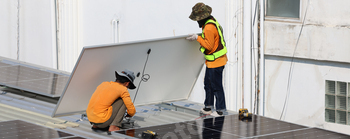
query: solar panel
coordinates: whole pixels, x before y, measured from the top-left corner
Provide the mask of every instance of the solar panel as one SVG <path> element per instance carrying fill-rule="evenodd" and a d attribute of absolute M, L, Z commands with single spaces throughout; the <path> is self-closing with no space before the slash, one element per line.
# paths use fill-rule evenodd
<path fill-rule="evenodd" d="M 334 138 L 349 138 L 350 136 L 321 129 L 313 128 L 277 120 L 261 116 L 253 115 L 252 120 L 250 121 L 240 121 L 236 113 L 235 115 L 228 115 L 220 117 L 202 119 L 177 123 L 134 129 L 129 129 L 121 131 L 117 131 L 118 134 L 123 134 L 135 137 L 141 137 L 142 132 L 149 130 L 157 133 L 158 134 L 157 138 L 189 138 L 193 139 L 200 138 L 214 138 L 228 139 L 249 138 L 269 138 L 267 139 L 276 138 Z"/>
<path fill-rule="evenodd" d="M 66 88 L 55 109 L 52 116 L 60 116 L 78 113 L 84 113 L 86 109 L 91 96 L 94 92 L 97 86 L 103 82 L 116 80 L 114 71 L 121 71 L 127 69 L 133 71 L 136 75 L 140 72 L 140 76 L 135 79 L 134 83 L 138 89 L 128 90 L 132 99 L 136 96 L 136 91 L 138 90 L 137 96 L 134 103 L 136 105 L 142 105 L 155 104 L 163 102 L 183 100 L 187 99 L 196 81 L 205 61 L 203 55 L 199 50 L 200 46 L 198 42 L 191 42 L 185 39 L 186 36 L 175 37 L 160 39 L 135 42 L 114 44 L 97 46 L 85 47 L 82 51 L 70 78 Z M 150 78 L 145 82 L 141 82 L 143 73 Z M 149 55 L 146 53 L 150 50 Z"/>
<path fill-rule="evenodd" d="M 66 138 L 68 139 L 79 138 L 83 139 L 83 137 L 78 136 L 68 133 L 62 131 L 58 131 L 50 128 L 48 128 L 34 124 L 25 121 L 19 120 L 15 120 L 11 121 L 6 121 L 0 122 L 0 138 L 5 139 L 13 138 L 26 139 L 37 139 Z"/>
<path fill-rule="evenodd" d="M 65 74 L 60 73 L 56 73 L 52 71 L 40 69 L 40 68 L 32 66 L 17 62 L 10 61 L 0 57 L 1 61 L 0 62 L 0 85 L 2 85 L 38 94 L 51 97 L 59 97 L 62 93 L 65 86 L 70 76 Z"/>

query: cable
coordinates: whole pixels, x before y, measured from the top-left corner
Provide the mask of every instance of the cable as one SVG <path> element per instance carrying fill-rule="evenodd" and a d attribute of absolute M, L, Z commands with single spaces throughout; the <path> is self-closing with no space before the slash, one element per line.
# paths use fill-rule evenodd
<path fill-rule="evenodd" d="M 306 17 L 309 5 L 309 0 L 308 1 L 308 2 L 304 16 L 304 17 L 300 31 L 298 37 L 295 48 L 294 49 L 293 55 L 291 61 L 289 71 L 288 82 L 287 87 L 287 91 L 284 104 L 281 114 L 280 119 L 280 121 L 282 117 L 285 109 L 286 107 L 287 98 L 289 97 L 290 91 L 290 87 L 292 72 L 291 72 L 295 54 L 299 41 L 304 25 L 304 24 Z"/>
<path fill-rule="evenodd" d="M 150 75 L 148 74 L 144 74 L 145 69 L 148 61 L 149 55 L 151 51 L 151 50 L 150 48 L 147 52 L 147 56 L 144 66 L 142 73 L 141 79 L 137 87 L 137 90 L 134 97 L 133 102 L 134 104 L 135 102 L 135 100 L 140 87 L 142 81 L 145 82 L 146 82 L 150 79 Z M 139 76 L 139 73 L 136 75 Z"/>
<path fill-rule="evenodd" d="M 211 114 L 207 114 L 202 116 L 201 116 L 195 119 L 196 120 L 203 117 L 210 115 Z"/>

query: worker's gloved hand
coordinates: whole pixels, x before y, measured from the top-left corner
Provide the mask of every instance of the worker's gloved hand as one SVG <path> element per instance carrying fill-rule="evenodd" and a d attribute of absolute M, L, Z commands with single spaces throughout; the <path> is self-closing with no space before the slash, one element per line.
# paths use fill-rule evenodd
<path fill-rule="evenodd" d="M 193 34 L 189 34 L 189 36 L 185 38 L 188 40 L 193 41 L 197 40 L 198 36 L 199 35 Z"/>

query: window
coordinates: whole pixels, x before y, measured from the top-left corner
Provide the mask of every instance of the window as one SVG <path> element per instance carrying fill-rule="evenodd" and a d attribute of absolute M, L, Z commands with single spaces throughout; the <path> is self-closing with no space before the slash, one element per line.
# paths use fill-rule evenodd
<path fill-rule="evenodd" d="M 325 97 L 325 120 L 328 122 L 341 124 L 350 125 L 350 91 L 349 86 L 350 88 L 350 83 L 338 81 L 334 81 L 326 80 Z"/>
<path fill-rule="evenodd" d="M 300 16 L 300 0 L 267 0 L 266 5 L 266 16 L 282 17 L 293 18 L 299 18 Z"/>

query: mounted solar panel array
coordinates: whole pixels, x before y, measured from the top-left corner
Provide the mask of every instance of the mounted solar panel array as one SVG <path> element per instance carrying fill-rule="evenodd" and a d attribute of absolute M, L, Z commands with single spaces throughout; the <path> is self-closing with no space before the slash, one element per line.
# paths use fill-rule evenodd
<path fill-rule="evenodd" d="M 9 139 L 51 139 L 55 138 L 57 139 L 61 138 L 70 139 L 85 139 L 82 137 L 78 136 L 68 133 L 62 131 L 58 131 L 50 128 L 48 128 L 34 124 L 25 121 L 19 120 L 14 120 L 12 121 L 6 121 L 0 122 L 0 138 Z"/>
<path fill-rule="evenodd" d="M 325 130 L 317 128 L 313 128 L 277 120 L 260 116 L 254 115 L 253 116 L 251 121 L 245 121 L 239 120 L 237 113 L 236 115 L 228 115 L 220 117 L 202 119 L 171 124 L 167 124 L 163 125 L 133 129 L 129 129 L 121 131 L 117 131 L 116 133 L 130 136 L 140 138 L 143 132 L 148 130 L 157 133 L 157 138 L 180 138 L 203 139 L 232 139 L 255 138 L 269 139 L 274 138 L 304 138 L 313 139 L 325 138 L 329 139 L 334 138 L 350 138 L 350 136 L 343 134 Z"/>
<path fill-rule="evenodd" d="M 27 64 L 4 58 L 0 57 L 0 85 L 7 86 L 13 88 L 22 90 L 38 94 L 50 97 L 59 97 L 62 93 L 67 82 L 69 78 L 69 74 L 60 73 L 53 71 L 48 70 Z"/>

